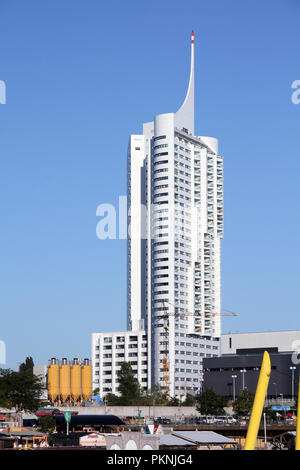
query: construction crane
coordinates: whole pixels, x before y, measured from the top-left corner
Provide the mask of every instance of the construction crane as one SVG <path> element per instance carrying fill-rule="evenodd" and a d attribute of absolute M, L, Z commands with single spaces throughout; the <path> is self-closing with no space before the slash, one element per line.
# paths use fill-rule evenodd
<path fill-rule="evenodd" d="M 229 312 L 213 313 L 210 315 L 214 316 L 237 316 L 237 313 L 235 312 L 227 311 Z"/>
<path fill-rule="evenodd" d="M 169 351 L 169 342 L 168 338 L 169 332 L 169 317 L 172 316 L 177 317 L 184 316 L 189 317 L 192 315 L 196 315 L 191 312 L 181 313 L 169 312 L 165 304 L 173 305 L 175 307 L 171 302 L 162 301 L 164 313 L 155 316 L 154 323 L 154 327 L 159 327 L 163 328 L 162 335 L 164 338 L 163 344 L 164 346 L 163 354 L 164 356 L 162 360 L 163 367 L 162 368 L 163 376 L 162 380 L 164 385 L 163 387 L 166 392 L 169 388 L 169 373 L 170 367 L 168 351 Z M 229 312 L 211 313 L 211 317 L 220 316 L 237 316 L 236 312 L 227 311 Z M 201 333 L 203 327 L 195 327 L 195 332 Z M 163 324 L 155 323 L 160 321 L 163 320 Z"/>

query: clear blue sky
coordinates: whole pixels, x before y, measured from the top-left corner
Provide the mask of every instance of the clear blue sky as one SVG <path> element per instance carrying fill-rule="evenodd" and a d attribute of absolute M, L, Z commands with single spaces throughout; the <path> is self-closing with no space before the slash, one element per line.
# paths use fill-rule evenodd
<path fill-rule="evenodd" d="M 223 309 L 238 311 L 239 317 L 223 319 L 224 332 L 299 329 L 299 140 L 300 106 L 291 103 L 291 83 L 300 77 L 299 45 L 300 35 L 299 23 L 300 7 L 298 0 L 228 0 L 147 1 L 55 0 L 0 0 L 0 77 L 7 85 L 7 105 L 0 105 L 0 203 L 1 213 L 0 236 L 0 338 L 7 344 L 7 366 L 14 367 L 28 355 L 32 355 L 36 364 L 44 363 L 51 357 L 90 357 L 91 332 L 120 330 L 126 327 L 126 241 L 101 241 L 96 238 L 96 207 L 101 203 L 116 203 L 119 196 L 126 194 L 126 156 L 129 133 L 141 133 L 142 123 L 151 120 L 155 114 L 176 111 L 184 99 L 188 79 L 190 31 L 194 28 L 196 36 L 196 134 L 219 137 L 219 149 L 224 158 L 225 235 L 222 244 L 222 277 Z"/>

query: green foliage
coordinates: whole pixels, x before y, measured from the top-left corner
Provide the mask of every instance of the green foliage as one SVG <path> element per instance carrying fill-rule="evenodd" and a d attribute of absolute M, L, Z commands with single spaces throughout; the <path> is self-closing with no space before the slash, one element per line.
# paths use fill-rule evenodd
<path fill-rule="evenodd" d="M 171 398 L 167 404 L 167 406 L 174 406 L 179 407 L 181 404 L 179 399 L 175 397 L 174 397 L 172 398 Z"/>
<path fill-rule="evenodd" d="M 267 420 L 272 421 L 276 421 L 277 417 L 277 413 L 274 409 L 273 411 L 272 408 L 269 404 L 269 406 L 265 407 L 263 411 L 266 415 Z"/>
<path fill-rule="evenodd" d="M 14 407 L 19 410 L 35 411 L 39 406 L 39 398 L 43 388 L 41 379 L 33 374 L 33 363 L 32 358 L 26 358 L 25 363 L 21 364 L 18 372 L 7 369 L 0 369 L 0 406 L 10 408 Z"/>
<path fill-rule="evenodd" d="M 155 405 L 164 405 L 168 404 L 169 399 L 168 394 L 167 392 L 161 390 L 160 386 L 157 384 L 156 384 L 148 394 L 148 396 L 150 400 L 150 404 L 155 403 Z"/>
<path fill-rule="evenodd" d="M 182 403 L 182 406 L 195 406 L 197 402 L 197 397 L 193 395 L 189 394 L 187 394 L 185 399 Z"/>
<path fill-rule="evenodd" d="M 121 397 L 118 396 L 112 393 L 108 393 L 105 397 L 105 401 L 107 405 L 114 406 L 122 405 L 121 400 L 122 402 Z"/>
<path fill-rule="evenodd" d="M 223 397 L 216 394 L 213 389 L 205 389 L 196 399 L 197 404 L 196 408 L 199 413 L 203 415 L 216 415 L 224 413 L 224 408 L 227 404 L 227 400 Z"/>
<path fill-rule="evenodd" d="M 195 406 L 197 401 L 196 397 L 194 395 L 188 394 L 187 394 L 184 401 L 181 402 L 178 397 L 174 397 L 169 400 L 167 404 L 169 406 L 177 406 L 175 407 L 184 406 Z"/>
<path fill-rule="evenodd" d="M 93 392 L 93 396 L 99 396 L 100 390 L 100 388 L 98 387 L 94 389 Z"/>
<path fill-rule="evenodd" d="M 26 357 L 26 358 L 25 362 L 20 364 L 19 368 L 19 372 L 27 372 L 33 374 L 33 370 L 34 364 L 32 357 Z"/>
<path fill-rule="evenodd" d="M 55 419 L 51 416 L 43 416 L 39 418 L 38 423 L 38 429 L 39 431 L 44 433 L 51 434 L 55 428 L 55 423 L 56 425 Z"/>
<path fill-rule="evenodd" d="M 233 404 L 233 410 L 236 415 L 241 416 L 247 416 L 250 414 L 252 407 L 254 399 L 254 393 L 250 392 L 247 390 L 243 390 L 243 392 L 239 395 L 237 397 Z"/>
<path fill-rule="evenodd" d="M 130 405 L 135 404 L 139 399 L 141 395 L 140 385 L 138 381 L 135 377 L 130 362 L 123 362 L 119 371 L 118 372 L 118 377 L 119 385 L 118 389 L 120 393 L 120 398 L 123 405 Z"/>

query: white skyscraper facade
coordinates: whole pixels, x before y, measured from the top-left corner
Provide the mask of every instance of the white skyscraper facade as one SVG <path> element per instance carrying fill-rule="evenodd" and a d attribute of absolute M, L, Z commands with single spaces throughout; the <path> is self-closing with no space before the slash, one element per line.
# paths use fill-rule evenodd
<path fill-rule="evenodd" d="M 221 289 L 220 242 L 223 235 L 223 159 L 218 153 L 218 140 L 211 137 L 194 136 L 194 36 L 192 32 L 190 78 L 185 100 L 177 113 L 157 114 L 152 122 L 143 124 L 143 134 L 130 136 L 128 151 L 128 220 L 130 236 L 128 240 L 127 311 L 128 329 L 133 331 L 144 330 L 147 336 L 148 363 L 147 382 L 149 388 L 158 384 L 172 396 L 181 396 L 201 390 L 203 357 L 218 355 L 221 332 Z"/>

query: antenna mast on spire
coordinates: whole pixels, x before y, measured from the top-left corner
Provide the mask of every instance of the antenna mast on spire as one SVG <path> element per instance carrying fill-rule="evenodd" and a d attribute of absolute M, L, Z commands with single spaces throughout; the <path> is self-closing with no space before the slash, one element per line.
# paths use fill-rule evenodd
<path fill-rule="evenodd" d="M 184 101 L 182 105 L 179 109 L 175 114 L 175 126 L 180 129 L 185 128 L 194 136 L 194 31 L 192 31 L 191 36 L 191 53 L 190 74 L 189 83 L 187 93 Z"/>

